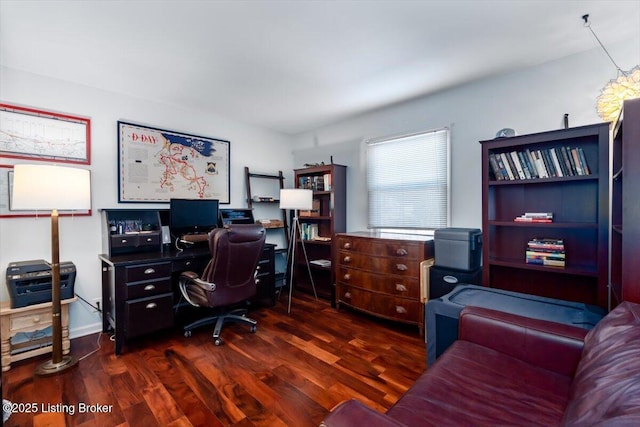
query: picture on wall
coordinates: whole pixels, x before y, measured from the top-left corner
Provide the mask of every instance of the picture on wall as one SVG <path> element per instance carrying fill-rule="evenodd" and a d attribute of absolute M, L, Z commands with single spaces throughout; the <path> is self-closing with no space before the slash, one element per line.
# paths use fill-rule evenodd
<path fill-rule="evenodd" d="M 0 157 L 19 158 L 81 164 L 90 164 L 90 119 L 63 114 L 4 104 L 0 104 Z"/>
<path fill-rule="evenodd" d="M 43 211 L 20 210 L 12 209 L 11 202 L 11 198 L 13 186 L 13 165 L 8 165 L 0 164 L 0 218 L 38 217 L 50 217 L 51 213 L 49 210 Z M 60 216 L 91 216 L 91 209 L 86 210 L 68 211 L 62 210 L 58 212 Z"/>
<path fill-rule="evenodd" d="M 230 141 L 193 135 L 136 124 L 118 121 L 119 202 L 145 202 L 149 203 L 168 202 L 172 198 L 205 199 L 218 199 L 221 204 L 230 204 Z"/>

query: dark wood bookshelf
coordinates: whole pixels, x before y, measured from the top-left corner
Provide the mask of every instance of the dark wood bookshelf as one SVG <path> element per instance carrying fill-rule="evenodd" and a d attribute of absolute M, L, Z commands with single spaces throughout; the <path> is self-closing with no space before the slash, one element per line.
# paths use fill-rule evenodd
<path fill-rule="evenodd" d="M 314 216 L 299 216 L 299 221 L 303 227 L 307 224 L 315 224 L 318 229 L 318 235 L 331 240 L 305 240 L 304 245 L 310 261 L 321 259 L 331 260 L 332 264 L 331 268 L 310 264 L 311 272 L 318 296 L 331 301 L 331 305 L 335 305 L 335 281 L 333 265 L 335 265 L 335 256 L 334 242 L 336 233 L 342 233 L 346 231 L 346 166 L 334 164 L 316 166 L 294 170 L 295 175 L 294 183 L 297 188 L 305 188 L 305 182 L 313 191 L 313 198 L 319 206 L 319 213 Z M 300 242 L 297 238 L 296 263 L 294 277 L 294 288 L 309 293 L 314 293 Z M 325 189 L 323 176 L 328 175 L 331 185 L 329 189 Z M 319 189 L 319 182 L 323 182 Z"/>
<path fill-rule="evenodd" d="M 610 284 L 611 288 L 611 309 L 623 301 L 640 302 L 640 263 L 638 259 L 640 252 L 640 194 L 638 187 L 640 180 L 640 105 L 640 99 L 624 101 L 622 112 L 612 131 L 612 173 L 611 252 Z"/>
<path fill-rule="evenodd" d="M 492 287 L 543 296 L 587 303 L 607 307 L 609 216 L 609 123 L 598 124 L 506 138 L 482 141 L 483 277 L 483 285 Z M 541 178 L 498 179 L 490 163 L 490 156 L 512 153 L 523 153 L 527 150 L 554 150 L 559 153 L 561 147 L 579 148 L 583 154 L 590 173 L 585 175 L 568 175 L 565 169 L 564 175 Z M 564 243 L 567 263 L 563 268 L 525 263 L 526 243 L 533 238 L 546 238 L 561 239 Z M 553 222 L 517 222 L 513 220 L 526 212 L 549 212 L 553 214 Z"/>

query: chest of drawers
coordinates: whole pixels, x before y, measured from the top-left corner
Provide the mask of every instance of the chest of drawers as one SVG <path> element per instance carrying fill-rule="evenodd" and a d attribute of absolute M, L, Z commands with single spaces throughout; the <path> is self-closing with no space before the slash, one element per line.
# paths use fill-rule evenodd
<path fill-rule="evenodd" d="M 338 306 L 347 306 L 382 318 L 416 325 L 423 329 L 424 309 L 420 299 L 420 263 L 424 260 L 433 257 L 433 239 L 426 237 L 417 237 L 383 233 L 356 232 L 336 235 L 337 248 L 336 265 L 336 302 Z"/>

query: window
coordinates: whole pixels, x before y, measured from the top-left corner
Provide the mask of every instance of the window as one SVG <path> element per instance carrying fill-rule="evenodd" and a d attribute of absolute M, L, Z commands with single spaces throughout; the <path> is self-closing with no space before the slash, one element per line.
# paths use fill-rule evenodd
<path fill-rule="evenodd" d="M 444 227 L 449 224 L 449 129 L 445 128 L 421 133 L 368 141 L 366 143 L 368 204 L 368 227 L 376 229 L 410 230 L 416 232 Z"/>

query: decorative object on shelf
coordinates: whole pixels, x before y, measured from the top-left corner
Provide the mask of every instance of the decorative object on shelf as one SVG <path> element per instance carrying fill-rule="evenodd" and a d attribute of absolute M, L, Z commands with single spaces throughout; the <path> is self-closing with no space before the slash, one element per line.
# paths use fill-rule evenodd
<path fill-rule="evenodd" d="M 295 268 L 296 238 L 298 235 L 303 252 L 308 272 L 315 298 L 317 299 L 317 295 L 309 263 L 309 259 L 307 253 L 304 242 L 303 231 L 298 216 L 298 210 L 311 210 L 313 206 L 313 191 L 308 189 L 280 189 L 280 209 L 285 209 L 294 210 L 294 214 L 289 241 L 290 242 L 287 253 L 287 263 L 289 271 L 289 295 L 288 308 L 287 312 L 290 313 L 293 287 L 293 281 Z"/>
<path fill-rule="evenodd" d="M 86 118 L 22 107 L 0 103 L 0 156 L 4 157 L 32 159 L 59 162 L 81 164 L 90 164 L 90 119 Z"/>
<path fill-rule="evenodd" d="M 597 99 L 596 109 L 599 115 L 604 121 L 611 122 L 616 121 L 621 111 L 623 100 L 640 97 L 640 65 L 637 65 L 627 72 L 623 71 L 613 59 L 608 51 L 592 29 L 589 20 L 589 15 L 585 13 L 582 17 L 585 26 L 590 31 L 617 70 L 617 77 L 609 81 L 603 88 Z"/>
<path fill-rule="evenodd" d="M 90 187 L 90 174 L 88 170 L 76 168 L 45 165 L 37 165 L 23 164 L 14 166 L 14 182 L 13 205 L 16 209 L 51 210 L 52 266 L 52 359 L 39 366 L 36 370 L 37 375 L 50 375 L 62 372 L 76 364 L 77 360 L 70 356 L 63 356 L 62 340 L 60 270 L 58 216 L 58 209 L 89 209 L 91 204 Z"/>
<path fill-rule="evenodd" d="M 496 138 L 500 138 L 511 137 L 518 135 L 517 134 L 515 130 L 511 128 L 503 128 L 496 133 Z"/>
<path fill-rule="evenodd" d="M 221 205 L 230 203 L 230 141 L 192 135 L 135 124 L 118 121 L 118 167 L 119 185 L 118 202 L 140 202 L 144 203 L 169 202 L 169 198 L 202 199 L 218 199 Z"/>

